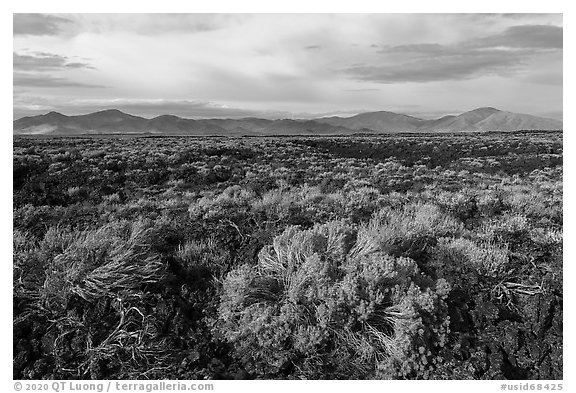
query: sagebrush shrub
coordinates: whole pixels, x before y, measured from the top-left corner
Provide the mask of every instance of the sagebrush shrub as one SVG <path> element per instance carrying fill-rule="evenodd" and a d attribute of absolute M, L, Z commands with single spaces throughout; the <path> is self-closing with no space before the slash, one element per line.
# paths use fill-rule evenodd
<path fill-rule="evenodd" d="M 73 294 L 78 295 L 85 300 L 91 302 L 103 297 L 113 297 L 129 295 L 147 283 L 156 283 L 162 280 L 166 266 L 157 253 L 151 250 L 151 244 L 148 240 L 152 227 L 142 222 L 117 226 L 107 225 L 95 230 L 89 230 L 77 235 L 72 239 L 58 232 L 48 233 L 52 247 L 61 244 L 62 250 L 48 264 L 42 296 L 49 305 L 57 308 L 66 307 L 65 301 Z"/>
<path fill-rule="evenodd" d="M 480 276 L 492 278 L 504 277 L 509 267 L 508 249 L 502 248 L 490 243 L 478 244 L 470 240 L 462 238 L 441 238 L 433 251 L 430 265 L 434 268 L 440 276 L 448 279 L 452 282 L 462 281 L 462 286 L 476 282 L 475 277 Z"/>
<path fill-rule="evenodd" d="M 472 218 L 474 218 L 477 213 L 477 207 L 475 195 L 470 189 L 464 189 L 457 193 L 447 192 L 442 192 L 436 196 L 437 202 L 447 211 L 456 217 L 462 220 L 466 220 Z"/>
<path fill-rule="evenodd" d="M 385 208 L 375 213 L 369 224 L 359 230 L 358 244 L 367 244 L 363 246 L 382 250 L 392 255 L 399 256 L 405 256 L 418 259 L 436 242 L 436 238 L 444 236 L 455 236 L 461 234 L 464 230 L 462 223 L 455 219 L 441 212 L 438 206 L 430 204 L 406 204 L 400 209 Z"/>
<path fill-rule="evenodd" d="M 500 194 L 496 192 L 493 191 L 489 192 L 484 192 L 480 194 L 477 198 L 476 203 L 478 210 L 481 216 L 487 217 L 491 217 L 500 213 L 504 210 L 504 203 Z"/>
<path fill-rule="evenodd" d="M 519 214 L 512 214 L 506 213 L 496 219 L 488 220 L 482 226 L 479 232 L 480 236 L 491 242 L 496 242 L 500 244 L 522 244 L 529 237 L 530 227 L 530 222 L 526 216 Z"/>
<path fill-rule="evenodd" d="M 382 249 L 359 242 L 356 229 L 340 221 L 315 226 L 307 231 L 291 226 L 274 239 L 273 245 L 266 247 L 261 251 L 256 266 L 244 265 L 232 271 L 224 281 L 222 298 L 219 310 L 219 332 L 233 345 L 235 354 L 249 372 L 270 376 L 287 374 L 296 370 L 296 375 L 311 378 L 373 378 L 424 377 L 433 366 L 436 352 L 445 342 L 448 322 L 444 300 L 449 291 L 449 285 L 444 281 L 422 280 L 417 264 L 410 258 L 389 256 Z"/>
<path fill-rule="evenodd" d="M 189 209 L 189 213 L 192 218 L 201 218 L 208 219 L 216 217 L 216 218 L 229 215 L 233 211 L 237 214 L 249 210 L 251 203 L 256 196 L 253 192 L 244 189 L 239 186 L 232 186 L 227 188 L 220 194 L 213 197 L 207 196 L 200 198 L 197 202 L 190 205 Z"/>
<path fill-rule="evenodd" d="M 218 278 L 223 272 L 227 270 L 230 257 L 228 251 L 219 246 L 217 242 L 212 238 L 200 240 L 190 240 L 179 246 L 176 252 L 175 259 L 182 269 L 182 273 L 190 275 L 190 279 L 197 278 L 198 275 L 208 277 L 202 277 L 203 280 L 209 280 L 211 274 L 216 275 Z"/>

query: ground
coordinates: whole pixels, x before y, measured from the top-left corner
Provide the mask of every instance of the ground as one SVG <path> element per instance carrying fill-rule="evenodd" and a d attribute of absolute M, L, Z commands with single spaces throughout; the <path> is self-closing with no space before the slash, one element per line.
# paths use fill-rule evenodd
<path fill-rule="evenodd" d="M 14 300 L 14 379 L 285 379 L 298 378 L 511 379 L 562 379 L 562 134 L 558 132 L 308 137 L 105 137 L 61 138 L 17 137 L 14 141 Z"/>

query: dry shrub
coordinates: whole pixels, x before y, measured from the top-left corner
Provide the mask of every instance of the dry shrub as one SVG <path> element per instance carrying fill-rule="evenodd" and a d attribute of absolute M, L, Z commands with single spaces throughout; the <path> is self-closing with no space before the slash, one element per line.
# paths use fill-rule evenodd
<path fill-rule="evenodd" d="M 227 188 L 220 195 L 210 196 L 205 196 L 201 198 L 196 202 L 190 205 L 189 210 L 190 217 L 195 218 L 205 218 L 203 219 L 217 218 L 227 214 L 227 211 L 232 211 L 237 212 L 242 211 L 244 212 L 248 210 L 252 201 L 256 198 L 256 194 L 252 192 L 235 185 Z"/>
<path fill-rule="evenodd" d="M 206 239 L 196 240 L 188 240 L 177 248 L 175 255 L 175 259 L 181 269 L 183 274 L 186 274 L 189 281 L 194 281 L 195 286 L 207 284 L 195 281 L 210 280 L 210 276 L 213 275 L 220 279 L 223 272 L 228 270 L 231 257 L 229 251 L 222 248 L 214 238 L 210 237 Z"/>
<path fill-rule="evenodd" d="M 438 206 L 429 204 L 407 204 L 401 209 L 385 208 L 376 213 L 368 225 L 360 229 L 356 247 L 353 253 L 364 252 L 370 252 L 380 250 L 395 256 L 405 256 L 418 259 L 431 247 L 435 245 L 436 238 L 444 236 L 456 236 L 461 234 L 464 230 L 462 223 L 455 219 L 441 212 Z"/>
<path fill-rule="evenodd" d="M 38 315 L 51 321 L 41 326 L 45 330 L 41 348 L 50 360 L 53 376 L 63 378 L 99 378 L 118 372 L 118 377 L 139 375 L 147 364 L 161 364 L 168 358 L 167 348 L 162 340 L 160 328 L 162 321 L 148 311 L 148 303 L 154 301 L 146 291 L 146 286 L 162 282 L 167 274 L 166 264 L 157 250 L 159 240 L 153 223 L 148 221 L 122 222 L 105 225 L 97 229 L 80 232 L 70 232 L 56 227 L 48 231 L 36 250 L 45 264 L 40 268 L 44 273 L 43 282 L 37 290 L 37 295 L 29 306 Z"/>
<path fill-rule="evenodd" d="M 93 302 L 102 297 L 122 297 L 129 296 L 140 288 L 147 284 L 156 283 L 163 279 L 165 272 L 165 265 L 160 256 L 151 250 L 151 244 L 147 241 L 152 229 L 148 224 L 138 221 L 132 224 L 126 223 L 119 225 L 107 225 L 95 230 L 85 231 L 72 240 L 56 234 L 49 236 L 58 240 L 63 250 L 61 254 L 56 255 L 47 268 L 43 294 L 46 303 L 55 307 L 65 307 L 69 297 L 74 294 L 89 302 Z M 62 241 L 62 237 L 67 241 Z"/>
<path fill-rule="evenodd" d="M 425 287 L 418 268 L 412 259 L 388 255 L 380 246 L 382 239 L 368 241 L 369 234 L 388 233 L 374 224 L 359 231 L 344 222 L 335 221 L 306 230 L 290 226 L 261 252 L 256 266 L 244 265 L 232 271 L 226 278 L 219 313 L 219 332 L 233 345 L 236 356 L 248 371 L 267 376 L 277 376 L 291 373 L 297 370 L 293 376 L 311 378 L 374 378 L 425 377 L 432 364 L 432 358 L 444 342 L 447 331 L 446 313 L 444 301 L 450 287 L 442 280 Z M 421 346 L 426 352 L 417 352 Z"/>
<path fill-rule="evenodd" d="M 442 277 L 448 278 L 452 281 L 458 281 L 454 278 L 459 277 L 463 288 L 468 283 L 476 283 L 475 276 L 481 276 L 491 278 L 501 278 L 505 276 L 509 268 L 509 263 L 508 250 L 497 246 L 491 243 L 484 243 L 478 244 L 470 240 L 462 238 L 440 238 L 433 253 L 433 257 L 430 263 Z"/>
<path fill-rule="evenodd" d="M 530 221 L 527 217 L 521 214 L 515 214 L 505 213 L 497 218 L 485 221 L 478 232 L 479 237 L 487 241 L 505 245 L 508 244 L 523 244 L 528 237 L 531 228 Z"/>

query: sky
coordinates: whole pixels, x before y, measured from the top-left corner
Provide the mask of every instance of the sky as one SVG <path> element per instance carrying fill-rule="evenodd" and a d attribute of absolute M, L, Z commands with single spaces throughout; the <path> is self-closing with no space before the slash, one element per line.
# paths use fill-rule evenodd
<path fill-rule="evenodd" d="M 384 110 L 430 119 L 487 106 L 562 120 L 562 97 L 563 31 L 561 14 L 13 14 L 13 119 L 56 111 L 69 115 L 83 114 L 113 108 L 148 118 L 164 114 L 193 118 L 233 118 L 253 116 L 267 118 L 308 118 L 333 115 L 348 116 L 363 112 Z"/>

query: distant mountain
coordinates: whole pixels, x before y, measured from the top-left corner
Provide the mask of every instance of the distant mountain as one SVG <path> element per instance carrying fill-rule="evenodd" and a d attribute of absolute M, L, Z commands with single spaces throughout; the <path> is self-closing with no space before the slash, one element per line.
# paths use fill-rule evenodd
<path fill-rule="evenodd" d="M 52 134 L 65 135 L 88 134 L 119 133 L 137 133 L 141 131 L 148 121 L 144 118 L 130 115 L 117 110 L 106 110 L 85 115 L 73 116 L 68 116 L 55 112 L 51 112 L 45 115 L 30 117 L 25 117 L 13 122 L 13 129 L 15 134 Z"/>
<path fill-rule="evenodd" d="M 377 132 L 456 132 L 538 130 L 560 130 L 564 127 L 561 121 L 528 115 L 502 111 L 489 107 L 485 107 L 469 111 L 456 116 L 448 115 L 438 119 L 426 120 L 390 112 L 380 112 L 364 113 L 346 118 L 334 117 L 315 119 L 316 121 L 334 125 L 338 125 L 357 130 L 367 128 Z"/>
<path fill-rule="evenodd" d="M 273 120 L 253 118 L 233 119 L 210 119 L 194 120 L 171 115 L 163 115 L 150 119 L 135 116 L 113 109 L 85 115 L 69 116 L 54 112 L 43 115 L 22 118 L 13 122 L 13 134 L 40 134 L 63 135 L 102 134 L 148 134 L 171 135 L 291 135 L 314 134 L 322 135 L 331 134 L 350 134 L 356 131 L 343 127 L 326 124 L 310 120 L 293 120 L 287 119 Z"/>
<path fill-rule="evenodd" d="M 49 113 L 42 115 L 30 117 L 24 117 L 13 122 L 13 130 L 14 134 L 47 134 L 64 131 L 68 125 L 69 117 L 57 112 L 49 112 Z"/>
<path fill-rule="evenodd" d="M 227 134 L 226 130 L 216 125 L 206 123 L 191 119 L 182 118 L 172 115 L 162 115 L 147 121 L 145 125 L 140 130 L 140 132 L 159 134 L 182 135 L 204 135 Z"/>
<path fill-rule="evenodd" d="M 229 119 L 187 119 L 172 115 L 164 115 L 149 119 L 128 114 L 115 109 L 101 111 L 84 115 L 68 116 L 53 111 L 44 115 L 21 118 L 13 122 L 14 135 L 35 134 L 66 135 L 99 134 L 135 134 L 146 133 L 162 135 L 302 135 L 307 134 L 318 135 L 368 133 L 431 132 L 515 131 L 520 130 L 560 130 L 564 127 L 561 121 L 528 115 L 502 111 L 487 106 L 457 115 L 448 115 L 438 119 L 428 120 L 386 111 L 363 113 L 350 117 L 330 117 L 307 120 L 294 120 L 288 119 L 274 120 L 255 118 Z"/>
<path fill-rule="evenodd" d="M 480 108 L 452 117 L 446 117 L 434 125 L 426 125 L 423 127 L 430 127 L 436 132 L 475 131 L 505 131 L 528 130 L 560 130 L 564 127 L 561 121 L 528 115 L 502 111 L 489 107 L 487 108 Z"/>
<path fill-rule="evenodd" d="M 332 117 L 315 119 L 315 121 L 337 126 L 342 126 L 354 130 L 369 129 L 378 132 L 404 132 L 415 131 L 425 120 L 406 115 L 383 111 L 378 112 L 362 113 L 354 116 L 345 118 L 337 117 Z"/>

